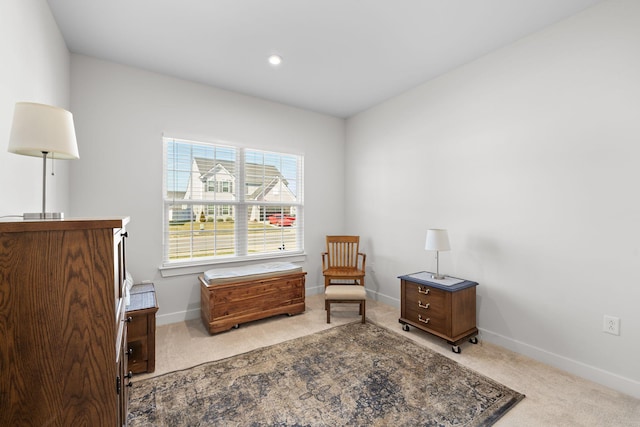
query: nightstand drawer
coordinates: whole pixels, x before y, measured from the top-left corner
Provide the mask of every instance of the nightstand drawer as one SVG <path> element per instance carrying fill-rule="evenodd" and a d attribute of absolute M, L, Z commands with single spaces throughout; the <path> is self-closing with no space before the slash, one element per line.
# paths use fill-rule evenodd
<path fill-rule="evenodd" d="M 438 317 L 432 316 L 426 313 L 412 312 L 407 312 L 406 315 L 406 320 L 417 323 L 418 325 L 422 325 L 424 328 L 430 329 L 434 331 L 446 334 L 448 333 L 447 329 L 446 318 L 444 317 Z"/>
<path fill-rule="evenodd" d="M 427 307 L 432 310 L 440 311 L 444 310 L 445 301 L 447 293 L 439 289 L 412 283 L 407 283 L 406 286 L 404 298 L 408 306 L 421 307 Z"/>

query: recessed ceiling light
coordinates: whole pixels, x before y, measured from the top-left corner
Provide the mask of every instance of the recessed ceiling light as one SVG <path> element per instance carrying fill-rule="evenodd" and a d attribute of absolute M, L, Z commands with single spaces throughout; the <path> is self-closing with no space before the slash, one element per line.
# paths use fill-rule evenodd
<path fill-rule="evenodd" d="M 269 56 L 268 60 L 271 65 L 276 66 L 280 65 L 282 62 L 282 57 L 278 55 L 274 54 L 270 56 Z"/>

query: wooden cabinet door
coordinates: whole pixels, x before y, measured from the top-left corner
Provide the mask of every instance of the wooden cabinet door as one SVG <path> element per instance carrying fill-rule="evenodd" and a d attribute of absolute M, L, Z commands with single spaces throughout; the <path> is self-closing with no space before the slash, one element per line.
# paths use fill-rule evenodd
<path fill-rule="evenodd" d="M 0 222 L 0 425 L 42 425 L 59 426 L 86 425 L 111 427 L 120 425 L 119 404 L 116 386 L 119 371 L 127 368 L 120 365 L 125 359 L 117 337 L 122 319 L 115 296 L 116 270 L 114 262 L 114 228 L 120 228 L 125 220 L 72 220 L 48 221 Z"/>

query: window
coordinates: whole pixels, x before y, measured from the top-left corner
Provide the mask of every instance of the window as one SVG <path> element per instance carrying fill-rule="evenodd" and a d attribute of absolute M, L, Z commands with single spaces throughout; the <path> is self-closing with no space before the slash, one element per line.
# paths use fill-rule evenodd
<path fill-rule="evenodd" d="M 207 181 L 207 191 L 213 192 L 228 193 L 232 193 L 232 181 L 217 181 L 213 178 Z"/>
<path fill-rule="evenodd" d="M 163 138 L 164 152 L 164 240 L 164 266 L 241 259 L 262 258 L 287 254 L 303 254 L 303 158 L 299 155 L 269 152 L 209 143 Z"/>

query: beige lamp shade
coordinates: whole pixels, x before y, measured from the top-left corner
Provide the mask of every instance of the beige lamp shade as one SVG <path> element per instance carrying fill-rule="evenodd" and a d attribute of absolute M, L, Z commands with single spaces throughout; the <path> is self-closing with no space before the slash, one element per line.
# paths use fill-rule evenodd
<path fill-rule="evenodd" d="M 51 154 L 54 159 L 78 159 L 79 156 L 72 114 L 64 109 L 47 105 L 27 102 L 18 102 L 15 106 L 13 121 L 8 148 L 8 152 L 29 156 L 42 157 L 44 152 Z"/>
<path fill-rule="evenodd" d="M 431 277 L 438 280 L 445 279 L 446 276 L 440 275 L 439 270 L 439 251 L 447 251 L 451 249 L 450 246 L 447 230 L 441 229 L 428 229 L 426 236 L 425 250 L 430 251 L 436 251 L 436 274 L 432 275 Z"/>
<path fill-rule="evenodd" d="M 447 230 L 441 229 L 428 229 L 426 236 L 425 250 L 436 251 L 447 251 L 451 249 L 450 246 Z"/>

